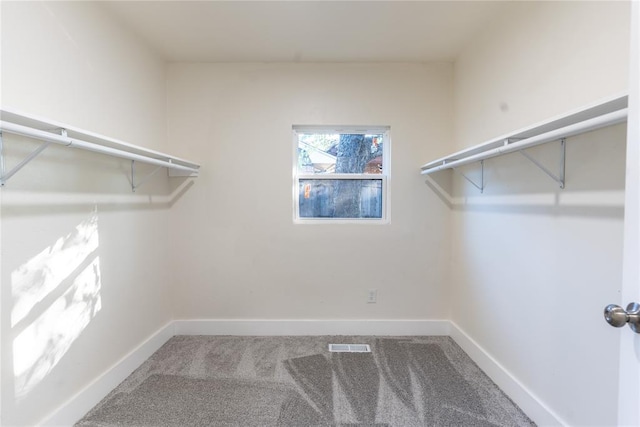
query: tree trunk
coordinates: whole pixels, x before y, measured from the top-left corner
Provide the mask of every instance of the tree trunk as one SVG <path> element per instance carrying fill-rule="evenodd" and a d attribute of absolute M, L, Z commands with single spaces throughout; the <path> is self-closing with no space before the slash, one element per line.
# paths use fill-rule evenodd
<path fill-rule="evenodd" d="M 363 173 L 367 163 L 371 158 L 371 141 L 366 139 L 364 135 L 352 134 L 342 134 L 338 146 L 336 164 L 336 173 Z M 336 182 L 334 195 L 335 217 L 340 218 L 360 218 L 360 195 L 362 182 L 357 180 L 340 180 Z"/>
<path fill-rule="evenodd" d="M 340 140 L 338 145 L 336 165 L 336 173 L 363 173 L 366 165 L 371 158 L 371 141 L 366 139 L 364 135 L 350 134 L 344 134 L 340 136 Z"/>

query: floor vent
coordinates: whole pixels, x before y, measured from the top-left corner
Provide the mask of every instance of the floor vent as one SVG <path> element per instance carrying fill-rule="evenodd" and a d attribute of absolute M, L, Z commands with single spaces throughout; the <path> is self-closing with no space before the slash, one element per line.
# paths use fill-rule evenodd
<path fill-rule="evenodd" d="M 329 344 L 329 352 L 341 352 L 362 353 L 371 353 L 370 345 L 364 344 Z"/>

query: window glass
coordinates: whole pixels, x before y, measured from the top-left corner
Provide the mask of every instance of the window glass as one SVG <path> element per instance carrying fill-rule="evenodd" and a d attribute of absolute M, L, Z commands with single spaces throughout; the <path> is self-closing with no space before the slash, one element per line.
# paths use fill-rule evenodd
<path fill-rule="evenodd" d="M 387 128 L 379 128 L 374 131 L 368 130 L 343 130 L 328 128 L 322 129 L 294 128 L 294 138 L 296 146 L 295 172 L 294 185 L 295 220 L 299 222 L 328 222 L 332 220 L 385 222 L 387 218 L 387 188 L 389 149 L 389 133 Z"/>
<path fill-rule="evenodd" d="M 383 169 L 383 162 L 384 142 L 383 134 L 369 134 L 335 133 L 331 134 L 319 133 L 298 133 L 298 173 L 324 174 L 329 173 L 354 173 L 381 174 Z"/>
<path fill-rule="evenodd" d="M 299 217 L 307 218 L 382 218 L 382 207 L 383 183 L 381 179 L 299 179 Z"/>

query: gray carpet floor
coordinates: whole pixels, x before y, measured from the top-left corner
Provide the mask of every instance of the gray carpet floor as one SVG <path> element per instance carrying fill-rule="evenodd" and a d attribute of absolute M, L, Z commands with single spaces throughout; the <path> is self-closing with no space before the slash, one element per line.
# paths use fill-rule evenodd
<path fill-rule="evenodd" d="M 470 359 L 449 337 L 380 337 L 362 336 L 280 337 L 176 336 L 171 339 L 78 422 L 75 426 L 296 426 L 531 426 L 535 425 Z M 371 345 L 372 353 L 328 353 L 328 343 L 363 343 Z"/>

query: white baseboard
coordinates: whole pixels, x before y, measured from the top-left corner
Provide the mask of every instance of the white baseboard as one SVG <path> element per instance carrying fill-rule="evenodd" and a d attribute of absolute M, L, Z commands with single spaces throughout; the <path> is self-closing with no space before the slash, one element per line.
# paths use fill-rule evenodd
<path fill-rule="evenodd" d="M 418 335 L 435 335 L 446 336 L 450 334 L 450 322 L 446 320 L 272 320 L 250 319 L 243 320 L 229 319 L 211 319 L 209 320 L 178 320 L 174 321 L 176 335 L 238 335 L 271 336 L 294 335 L 376 335 L 380 336 L 391 335 L 401 336 Z"/>
<path fill-rule="evenodd" d="M 454 322 L 450 322 L 450 336 L 491 379 L 539 426 L 564 426 L 569 425 L 543 403 L 540 399 L 527 388 L 484 349 L 468 335 Z"/>
<path fill-rule="evenodd" d="M 57 411 L 40 423 L 41 426 L 53 426 L 70 427 L 98 403 L 174 335 L 174 322 L 170 322 L 129 353 L 103 374 L 61 406 Z"/>

